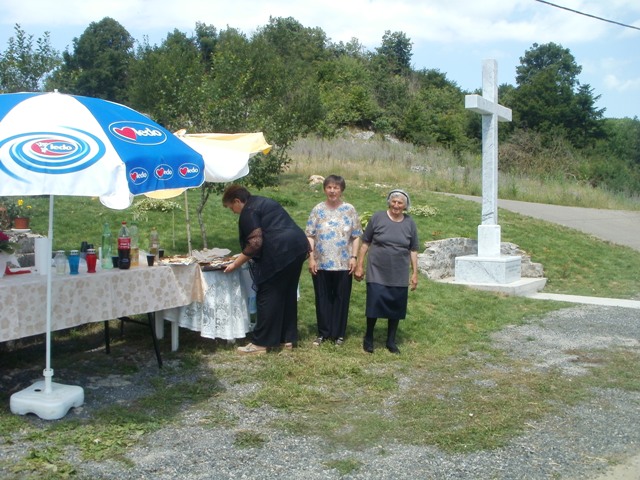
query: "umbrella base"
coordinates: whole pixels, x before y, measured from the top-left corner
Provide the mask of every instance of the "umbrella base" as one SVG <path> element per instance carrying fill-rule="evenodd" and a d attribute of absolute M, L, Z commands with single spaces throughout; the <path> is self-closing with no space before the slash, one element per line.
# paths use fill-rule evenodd
<path fill-rule="evenodd" d="M 64 385 L 56 383 L 51 383 L 52 391 L 49 393 L 45 393 L 45 381 L 38 381 L 21 391 L 13 394 L 10 399 L 10 409 L 12 413 L 23 415 L 32 413 L 45 420 L 52 420 L 59 419 L 65 416 L 71 407 L 78 407 L 82 405 L 84 401 L 84 392 L 82 387 Z"/>

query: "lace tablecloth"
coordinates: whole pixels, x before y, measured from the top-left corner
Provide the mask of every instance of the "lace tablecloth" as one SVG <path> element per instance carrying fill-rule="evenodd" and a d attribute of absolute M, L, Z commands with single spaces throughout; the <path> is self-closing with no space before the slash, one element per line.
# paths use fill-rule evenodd
<path fill-rule="evenodd" d="M 171 266 L 139 267 L 126 270 L 100 270 L 95 274 L 81 273 L 77 275 L 52 276 L 52 302 L 51 331 L 59 330 L 89 323 L 146 313 L 189 304 L 204 299 L 202 273 L 197 265 Z M 0 342 L 46 333 L 46 276 L 31 273 L 0 278 Z"/>
<path fill-rule="evenodd" d="M 248 269 L 242 268 L 229 273 L 225 273 L 221 271 L 202 271 L 204 297 L 203 301 L 198 301 L 182 307 L 168 309 L 156 313 L 156 321 L 161 323 L 163 319 L 172 322 L 172 351 L 178 350 L 178 327 L 183 327 L 200 333 L 202 337 L 232 340 L 245 337 L 247 332 L 251 331 L 250 315 L 252 300 L 254 293 L 251 287 L 252 282 Z M 162 332 L 161 325 L 156 324 L 156 332 Z"/>

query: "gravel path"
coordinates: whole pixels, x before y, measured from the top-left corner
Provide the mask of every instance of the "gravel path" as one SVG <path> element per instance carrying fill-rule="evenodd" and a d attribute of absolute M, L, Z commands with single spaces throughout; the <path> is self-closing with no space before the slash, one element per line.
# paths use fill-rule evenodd
<path fill-rule="evenodd" d="M 224 401 L 215 396 L 207 405 L 185 410 L 175 425 L 143 438 L 127 455 L 133 466 L 128 466 L 121 462 L 83 463 L 77 459 L 78 478 L 85 479 L 310 479 L 571 479 L 626 480 L 637 479 L 639 458 L 634 457 L 640 449 L 640 393 L 597 388 L 587 402 L 567 409 L 560 414 L 529 424 L 527 432 L 500 449 L 470 454 L 446 454 L 436 448 L 389 444 L 361 450 L 338 450 L 320 438 L 290 435 L 263 426 L 283 414 L 268 408 L 249 410 L 239 400 L 253 387 L 245 385 L 225 385 Z M 514 357 L 527 359 L 537 369 L 561 368 L 567 381 L 590 368 L 569 352 L 577 349 L 589 351 L 605 348 L 622 348 L 638 351 L 640 344 L 640 310 L 614 307 L 580 306 L 558 311 L 522 326 L 506 328 L 493 336 L 494 343 Z M 266 440 L 260 447 L 238 448 L 233 444 L 237 434 L 243 430 L 260 432 Z M 238 420 L 232 428 L 218 428 L 208 424 L 207 417 L 216 410 L 223 410 Z M 134 391 L 136 386 L 117 378 L 103 379 L 96 378 L 86 388 L 117 388 Z M 24 445 L 2 445 L 0 460 L 24 455 Z M 340 461 L 358 463 L 358 469 L 343 475 L 326 463 Z"/>

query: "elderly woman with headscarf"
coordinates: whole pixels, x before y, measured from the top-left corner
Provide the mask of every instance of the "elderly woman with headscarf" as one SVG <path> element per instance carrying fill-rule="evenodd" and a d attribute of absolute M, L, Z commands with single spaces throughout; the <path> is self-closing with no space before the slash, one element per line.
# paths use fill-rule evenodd
<path fill-rule="evenodd" d="M 370 353 L 374 352 L 373 337 L 374 329 L 378 318 L 388 318 L 388 326 L 386 346 L 391 353 L 400 353 L 396 343 L 396 334 L 400 319 L 406 318 L 408 295 L 408 288 L 415 290 L 418 282 L 417 255 L 419 242 L 416 224 L 410 216 L 404 212 L 410 208 L 410 199 L 408 194 L 402 190 L 391 190 L 387 197 L 388 210 L 375 212 L 369 221 L 361 238 L 362 244 L 358 257 L 355 273 L 356 280 L 361 281 L 364 277 L 364 259 L 368 256 L 366 271 L 366 313 L 367 325 L 363 343 L 364 351 Z"/>

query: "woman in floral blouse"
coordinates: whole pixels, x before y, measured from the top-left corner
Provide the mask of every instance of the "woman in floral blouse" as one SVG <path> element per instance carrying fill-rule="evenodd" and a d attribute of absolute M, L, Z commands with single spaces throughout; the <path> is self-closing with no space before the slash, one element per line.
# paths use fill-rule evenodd
<path fill-rule="evenodd" d="M 309 259 L 309 268 L 314 286 L 318 336 L 314 342 L 315 347 L 330 339 L 335 341 L 337 346 L 344 343 L 351 293 L 353 274 L 355 269 L 362 230 L 357 212 L 351 204 L 343 202 L 342 195 L 346 187 L 345 179 L 337 175 L 330 175 L 324 181 L 323 186 L 326 200 L 313 207 L 307 222 L 305 231 L 312 249 Z"/>

